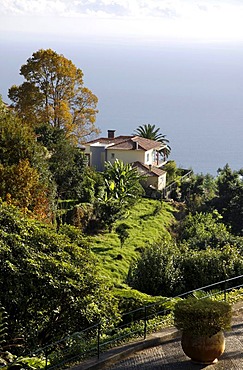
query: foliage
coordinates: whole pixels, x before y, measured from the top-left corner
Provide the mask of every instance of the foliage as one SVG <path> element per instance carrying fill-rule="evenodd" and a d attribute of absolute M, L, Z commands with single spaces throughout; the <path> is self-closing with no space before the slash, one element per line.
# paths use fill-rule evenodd
<path fill-rule="evenodd" d="M 192 290 L 230 278 L 237 276 L 242 275 L 243 271 L 243 260 L 238 250 L 234 247 L 227 245 L 220 250 L 209 248 L 205 250 L 196 251 L 189 249 L 181 253 L 179 265 L 180 263 L 181 288 L 181 293 Z"/>
<path fill-rule="evenodd" d="M 2 181 L 0 185 L 0 196 L 7 201 L 7 203 L 17 206 L 25 213 L 31 214 L 41 220 L 51 220 L 52 216 L 49 203 L 46 194 L 48 194 L 48 186 L 41 183 L 39 174 L 35 168 L 31 167 L 28 160 L 24 160 L 15 165 L 5 167 L 0 164 L 0 176 Z"/>
<path fill-rule="evenodd" d="M 227 302 L 218 301 L 212 300 L 208 298 L 199 299 L 193 298 L 187 298 L 176 303 L 174 311 L 175 325 L 178 329 L 188 332 L 195 335 L 202 335 L 211 336 L 222 330 L 228 330 L 231 328 L 232 310 L 231 305 Z"/>
<path fill-rule="evenodd" d="M 130 226 L 125 223 L 120 223 L 116 228 L 115 230 L 118 235 L 121 245 L 121 247 L 123 246 L 127 238 L 128 239 L 129 237 L 129 233 L 130 232 L 126 231 L 130 229 Z"/>
<path fill-rule="evenodd" d="M 161 210 L 158 214 L 154 215 L 154 212 L 161 203 L 158 201 L 144 198 L 130 208 L 126 216 L 125 222 L 130 227 L 129 232 L 129 242 L 125 243 L 121 250 L 119 236 L 114 232 L 103 231 L 101 234 L 89 236 L 88 241 L 91 246 L 92 250 L 96 255 L 99 261 L 99 267 L 102 275 L 112 280 L 117 287 L 127 287 L 124 283 L 128 272 L 130 263 L 137 258 L 145 246 L 149 243 L 156 243 L 157 240 L 163 238 L 170 238 L 169 229 L 174 219 L 171 205 L 163 201 Z M 114 231 L 121 221 L 117 220 L 114 224 Z"/>
<path fill-rule="evenodd" d="M 119 309 L 121 313 L 127 313 L 136 309 L 141 308 L 147 305 L 152 305 L 156 303 L 164 303 L 164 299 L 160 296 L 153 297 L 153 296 L 146 294 L 134 289 L 132 289 L 129 287 L 125 288 L 124 286 L 121 290 L 121 288 L 114 288 L 113 292 L 116 297 L 118 298 L 119 304 Z"/>
<path fill-rule="evenodd" d="M 67 141 L 63 141 L 56 144 L 54 148 L 49 160 L 50 171 L 52 172 L 54 180 L 57 185 L 57 197 L 60 199 L 74 199 L 78 202 L 81 201 L 83 188 L 82 183 L 84 175 L 84 169 L 86 165 L 84 156 L 82 152 L 77 148 L 73 146 Z"/>
<path fill-rule="evenodd" d="M 222 218 L 217 211 L 210 213 L 197 213 L 193 215 L 191 213 L 185 217 L 179 226 L 179 240 L 182 242 L 186 242 L 187 246 L 192 249 L 205 249 L 208 247 L 215 248 L 219 248 L 223 247 L 226 243 L 234 241 L 234 238 L 227 229 L 225 225 L 221 222 Z"/>
<path fill-rule="evenodd" d="M 84 213 L 84 206 L 79 207 L 79 203 L 95 203 L 97 197 L 102 193 L 104 185 L 102 175 L 97 172 L 93 169 L 87 166 L 86 158 L 81 149 L 73 145 L 65 136 L 64 130 L 45 126 L 39 128 L 38 140 L 44 144 L 49 152 L 48 159 L 48 164 L 57 188 L 57 206 L 58 208 L 56 218 L 57 224 L 68 222 L 74 222 L 73 224 L 86 230 L 87 222 L 91 217 L 89 208 L 87 216 Z M 85 219 L 85 224 L 81 225 L 81 219 Z"/>
<path fill-rule="evenodd" d="M 178 247 L 173 243 L 169 242 L 158 244 L 141 249 L 141 253 L 137 260 L 131 264 L 128 276 L 128 284 L 134 288 L 152 295 L 174 296 L 185 292 L 191 290 L 233 277 L 242 274 L 243 270 L 243 260 L 241 256 L 242 248 L 242 238 L 237 238 L 229 233 L 225 225 L 220 222 L 220 215 L 216 212 L 209 214 L 198 213 L 194 215 L 190 214 L 185 219 L 181 221 Z"/>
<path fill-rule="evenodd" d="M 81 230 L 85 233 L 89 233 L 92 222 L 94 215 L 94 205 L 90 203 L 80 203 L 72 208 L 72 209 L 68 210 L 68 212 L 62 216 L 63 224 L 69 224 L 73 225 L 80 230 Z"/>
<path fill-rule="evenodd" d="M 163 166 L 163 170 L 167 171 L 166 172 L 166 181 L 167 185 L 173 182 L 178 179 L 178 171 L 177 166 L 175 161 L 171 160 L 170 160 Z"/>
<path fill-rule="evenodd" d="M 40 49 L 34 53 L 20 69 L 20 74 L 24 77 L 25 81 L 19 86 L 14 85 L 9 90 L 9 97 L 13 102 L 13 106 L 18 113 L 25 121 L 34 126 L 43 124 L 48 124 L 56 128 L 63 128 L 68 138 L 69 136 L 75 137 L 76 141 L 84 140 L 87 135 L 99 132 L 95 126 L 95 118 L 97 111 L 96 107 L 98 99 L 92 92 L 83 85 L 83 72 L 73 64 L 71 60 L 66 59 L 63 55 L 57 53 L 50 49 Z"/>
<path fill-rule="evenodd" d="M 102 197 L 104 190 L 104 182 L 103 177 L 100 173 L 96 172 L 93 168 L 89 167 L 85 167 L 82 174 L 83 174 L 80 186 L 81 188 L 81 192 L 79 195 L 79 201 L 83 203 L 90 203 L 94 204 L 97 198 Z"/>
<path fill-rule="evenodd" d="M 107 282 L 102 282 L 95 259 L 80 238 L 76 239 L 76 243 L 71 241 L 68 235 L 56 234 L 51 228 L 25 218 L 12 207 L 6 207 L 3 203 L 0 208 L 0 234 L 1 238 L 0 253 L 1 268 L 0 275 L 0 299 L 3 305 L 7 307 L 9 319 L 9 332 L 12 338 L 18 336 L 24 338 L 26 345 L 31 347 L 43 344 L 84 327 L 103 318 L 105 325 L 112 325 L 117 314 L 116 302 L 110 292 Z"/>
<path fill-rule="evenodd" d="M 33 370 L 44 369 L 46 364 L 45 360 L 37 357 L 21 357 L 23 356 L 19 357 L 15 360 L 14 359 L 10 361 L 10 362 L 5 365 L 7 365 L 6 369 L 25 370 Z"/>
<path fill-rule="evenodd" d="M 189 178 L 185 179 L 181 184 L 181 198 L 186 204 L 190 213 L 203 212 L 209 213 L 214 211 L 212 210 L 217 210 L 222 217 L 222 221 L 228 228 L 233 235 L 243 236 L 243 230 L 242 218 L 243 214 L 243 191 L 242 170 L 233 171 L 227 163 L 224 168 L 218 170 L 218 176 L 215 178 L 209 174 L 193 175 Z"/>
<path fill-rule="evenodd" d="M 137 199 L 143 194 L 143 190 L 139 182 L 141 178 L 136 168 L 133 168 L 130 164 L 126 164 L 121 161 L 117 160 L 112 164 L 111 162 L 106 162 L 105 167 L 104 175 L 105 183 L 105 195 L 107 199 L 117 199 L 120 205 L 130 205 L 134 204 Z"/>
<path fill-rule="evenodd" d="M 121 207 L 120 203 L 118 199 L 110 198 L 109 199 L 105 197 L 105 198 L 101 199 L 103 198 L 98 199 L 95 203 L 95 218 L 89 227 L 91 229 L 92 226 L 93 231 L 99 232 L 102 230 L 108 229 L 109 232 L 111 232 L 114 224 L 117 221 L 123 218 L 125 214 L 125 206 Z"/>
<path fill-rule="evenodd" d="M 212 175 L 208 174 L 205 175 L 201 174 L 193 174 L 188 178 L 187 178 L 181 182 L 181 186 L 180 188 L 182 201 L 185 201 L 188 208 L 190 212 L 195 212 L 203 210 L 208 209 L 208 202 L 212 200 L 216 195 L 217 188 L 215 179 Z"/>
<path fill-rule="evenodd" d="M 170 296 L 178 290 L 180 283 L 180 271 L 177 265 L 176 256 L 179 252 L 176 246 L 170 243 L 165 240 L 161 240 L 160 243 L 148 246 L 141 252 L 141 256 L 131 266 L 128 274 L 127 281 L 130 286 L 142 292 L 153 295 Z"/>
<path fill-rule="evenodd" d="M 218 169 L 218 176 L 216 180 L 218 189 L 218 195 L 211 204 L 223 215 L 223 220 L 227 225 L 231 227 L 232 233 L 239 235 L 243 235 L 243 225 L 242 221 L 243 211 L 243 189 L 242 170 L 238 171 L 232 171 L 228 164 L 222 169 Z"/>
<path fill-rule="evenodd" d="M 49 127 L 45 125 L 38 129 L 38 140 L 44 144 L 48 151 L 48 162 L 50 170 L 57 187 L 57 206 L 58 208 L 56 218 L 57 224 L 68 222 L 74 222 L 75 225 L 85 230 L 87 225 L 80 225 L 81 219 L 90 219 L 90 212 L 88 212 L 87 218 L 83 213 L 84 207 L 79 208 L 78 204 L 82 203 L 95 203 L 95 201 L 102 191 L 104 185 L 102 175 L 98 173 L 93 169 L 87 166 L 86 158 L 81 149 L 75 146 L 66 138 L 64 130 L 57 128 Z M 82 217 L 80 213 L 84 215 Z"/>
<path fill-rule="evenodd" d="M 100 228 L 108 227 L 110 232 L 115 221 L 121 219 L 124 215 L 127 209 L 135 203 L 143 193 L 143 189 L 140 183 L 141 176 L 138 173 L 136 168 L 134 168 L 129 164 L 125 164 L 121 161 L 117 160 L 112 164 L 111 162 L 106 162 L 104 174 L 104 191 L 103 196 L 100 197 L 96 203 L 96 218 Z"/>
<path fill-rule="evenodd" d="M 11 112 L 12 111 L 6 109 L 3 105 L 3 103 L 0 99 L 0 123 L 1 121 L 0 130 L 0 160 L 3 165 L 11 165 L 16 164 L 21 160 L 27 159 L 34 163 L 36 159 L 35 153 L 41 149 L 37 144 L 36 145 L 34 132 Z"/>
<path fill-rule="evenodd" d="M 0 186 L 0 196 L 3 200 L 7 200 L 8 203 L 16 205 L 24 211 L 29 212 L 37 218 L 51 220 L 54 205 L 53 201 L 55 189 L 46 162 L 46 152 L 43 147 L 36 142 L 34 133 L 31 129 L 17 118 L 10 110 L 0 109 L 0 175 L 1 179 Z"/>
<path fill-rule="evenodd" d="M 5 350 L 6 338 L 8 334 L 8 328 L 7 313 L 3 307 L 0 307 L 0 366 L 3 365 L 5 365 L 7 362 L 7 358 L 12 355 L 10 354 Z"/>

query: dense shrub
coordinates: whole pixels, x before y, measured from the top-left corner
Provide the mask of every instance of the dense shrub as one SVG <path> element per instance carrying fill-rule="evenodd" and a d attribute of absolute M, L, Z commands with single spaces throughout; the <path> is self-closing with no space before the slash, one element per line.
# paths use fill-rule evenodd
<path fill-rule="evenodd" d="M 146 247 L 141 253 L 141 255 L 136 262 L 131 265 L 128 275 L 127 281 L 130 286 L 142 292 L 153 295 L 169 296 L 175 294 L 178 290 L 180 286 L 180 271 L 178 267 L 178 255 L 179 251 L 176 246 L 166 241 L 163 241 L 159 244 Z"/>
<path fill-rule="evenodd" d="M 132 289 L 128 289 L 122 288 L 124 289 L 114 289 L 114 295 L 118 298 L 119 304 L 119 310 L 123 313 L 127 313 L 147 305 L 155 304 L 155 303 L 163 301 L 163 298 L 159 296 L 154 297 L 144 293 L 139 292 L 138 290 Z"/>
<path fill-rule="evenodd" d="M 188 250 L 181 255 L 180 269 L 181 277 L 181 293 L 212 284 L 230 278 L 243 274 L 243 259 L 235 247 L 225 246 L 223 249 L 219 250 L 208 248 L 206 250 L 196 251 Z M 218 285 L 216 288 L 220 288 Z M 223 284 L 221 287 L 224 288 Z"/>
<path fill-rule="evenodd" d="M 215 248 L 219 248 L 223 246 L 228 242 L 232 242 L 235 238 L 230 233 L 225 226 L 221 221 L 220 215 L 216 211 L 212 213 L 196 213 L 195 215 L 189 214 L 181 223 L 179 229 L 178 239 L 182 242 L 186 242 L 188 247 L 194 249 L 205 249 L 208 247 Z"/>
<path fill-rule="evenodd" d="M 243 259 L 237 248 L 233 246 L 227 245 L 220 249 L 216 249 L 208 248 L 200 250 L 193 250 L 183 245 L 183 249 L 179 250 L 176 246 L 172 244 L 163 243 L 160 245 L 156 245 L 148 247 L 143 251 L 137 261 L 131 265 L 127 280 L 130 286 L 143 292 L 151 295 L 174 296 L 230 278 L 243 274 Z M 225 287 L 222 283 L 221 286 L 217 286 L 216 289 L 221 289 Z"/>
<path fill-rule="evenodd" d="M 117 314 L 117 308 L 116 301 L 111 294 L 109 289 L 99 276 L 96 260 L 80 237 L 70 230 L 63 230 L 65 234 L 56 234 L 52 228 L 25 218 L 14 208 L 0 204 L 0 302 L 6 308 L 8 316 L 9 330 L 11 337 L 22 337 L 29 346 L 41 345 L 74 331 L 81 330 L 85 327 L 100 320 L 108 325 L 113 323 Z"/>

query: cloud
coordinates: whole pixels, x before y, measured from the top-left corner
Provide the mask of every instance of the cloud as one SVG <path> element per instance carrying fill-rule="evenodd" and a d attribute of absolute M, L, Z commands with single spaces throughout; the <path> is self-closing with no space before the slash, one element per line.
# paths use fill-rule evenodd
<path fill-rule="evenodd" d="M 192 12 L 199 10 L 198 4 L 203 6 L 214 3 L 215 0 L 200 0 L 196 1 L 190 0 L 1 0 L 0 7 L 1 14 L 10 15 L 45 15 L 54 13 L 61 16 L 85 15 L 90 14 L 99 16 L 101 14 L 109 16 L 142 18 L 147 17 L 181 17 Z"/>
<path fill-rule="evenodd" d="M 74 25 L 74 19 L 82 19 L 83 24 L 87 21 L 87 32 L 91 32 L 99 34 L 102 28 L 110 35 L 127 33 L 143 35 L 170 35 L 177 37 L 189 36 L 192 37 L 214 37 L 219 38 L 243 35 L 243 27 L 242 23 L 243 15 L 243 0 L 0 0 L 0 30 L 8 23 L 7 18 L 13 16 L 17 19 L 28 16 L 33 26 L 34 21 L 41 17 L 48 17 L 53 19 L 53 30 L 55 21 L 62 23 L 69 19 L 73 19 L 67 29 L 77 29 Z M 16 22 L 13 27 L 18 27 Z M 60 29 L 64 29 L 61 24 Z M 103 25 L 99 22 L 104 21 Z"/>

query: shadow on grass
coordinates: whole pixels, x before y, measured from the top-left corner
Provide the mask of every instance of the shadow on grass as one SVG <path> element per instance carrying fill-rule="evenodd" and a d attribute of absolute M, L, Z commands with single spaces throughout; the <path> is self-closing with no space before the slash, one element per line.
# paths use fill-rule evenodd
<path fill-rule="evenodd" d="M 113 248 L 109 247 L 92 247 L 91 250 L 95 253 L 99 253 L 97 254 L 101 253 L 106 252 L 110 250 L 113 250 Z"/>

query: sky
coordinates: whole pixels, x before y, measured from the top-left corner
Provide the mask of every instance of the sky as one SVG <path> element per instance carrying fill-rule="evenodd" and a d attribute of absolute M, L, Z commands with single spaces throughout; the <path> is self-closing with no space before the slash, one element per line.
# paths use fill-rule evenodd
<path fill-rule="evenodd" d="M 179 165 L 197 167 L 198 172 L 214 171 L 228 162 L 238 169 L 242 158 L 243 80 L 243 0 L 0 0 L 0 95 L 9 104 L 8 89 L 14 84 L 19 85 L 24 81 L 19 74 L 19 69 L 36 50 L 50 48 L 63 55 L 84 71 L 84 83 L 99 98 L 97 121 L 97 125 L 105 134 L 107 128 L 116 129 L 118 134 L 128 134 L 140 124 L 147 123 L 156 124 L 168 138 L 173 149 L 173 155 Z M 207 146 L 207 161 L 204 155 Z"/>
<path fill-rule="evenodd" d="M 160 37 L 172 39 L 220 40 L 238 40 L 243 38 L 243 0 L 238 0 L 0 0 L 0 38 L 19 37 L 26 35 L 33 38 L 39 35 L 45 36 L 58 34 L 65 29 L 65 36 L 73 37 L 77 36 L 94 37 L 105 39 L 124 37 L 136 37 L 149 38 Z"/>

